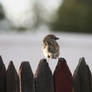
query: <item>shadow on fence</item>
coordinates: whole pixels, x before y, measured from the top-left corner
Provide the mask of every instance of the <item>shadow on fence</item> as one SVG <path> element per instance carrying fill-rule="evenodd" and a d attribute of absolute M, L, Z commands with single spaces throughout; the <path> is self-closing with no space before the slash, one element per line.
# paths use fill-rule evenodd
<path fill-rule="evenodd" d="M 12 61 L 10 62 L 7 71 L 4 64 L 3 63 L 2 57 L 0 57 L 0 92 L 92 92 L 92 75 L 90 70 L 87 64 L 86 63 L 84 58 L 81 58 L 79 61 L 79 63 L 76 68 L 72 77 L 71 71 L 70 71 L 66 61 L 64 58 L 60 58 L 58 59 L 58 63 L 54 72 L 54 74 L 52 74 L 52 73 L 46 60 L 47 59 L 41 59 L 34 77 L 30 64 L 28 63 L 30 62 L 22 62 L 19 70 L 19 74 L 18 75 Z"/>

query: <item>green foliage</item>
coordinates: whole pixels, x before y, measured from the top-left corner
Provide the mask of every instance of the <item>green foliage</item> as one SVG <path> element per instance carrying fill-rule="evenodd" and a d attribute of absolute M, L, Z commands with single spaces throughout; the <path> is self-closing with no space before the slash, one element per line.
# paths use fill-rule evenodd
<path fill-rule="evenodd" d="M 0 6 L 0 20 L 4 18 L 5 16 L 4 17 L 4 13 L 1 3 Z"/>
<path fill-rule="evenodd" d="M 64 0 L 64 1 L 60 8 L 59 9 L 58 14 L 58 18 L 56 22 L 52 24 L 53 29 L 56 30 L 62 30 L 66 31 L 64 30 L 70 31 L 85 32 L 92 32 L 92 0 L 86 0 L 88 1 L 84 0 Z"/>

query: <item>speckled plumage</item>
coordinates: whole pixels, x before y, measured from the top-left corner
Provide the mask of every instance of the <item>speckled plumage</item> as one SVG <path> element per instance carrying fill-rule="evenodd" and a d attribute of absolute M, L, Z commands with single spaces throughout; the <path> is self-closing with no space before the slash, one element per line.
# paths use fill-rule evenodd
<path fill-rule="evenodd" d="M 58 38 L 54 35 L 50 34 L 51 35 L 47 35 L 43 40 L 43 52 L 46 58 L 55 59 L 59 57 L 59 46 L 56 40 L 60 39 Z"/>

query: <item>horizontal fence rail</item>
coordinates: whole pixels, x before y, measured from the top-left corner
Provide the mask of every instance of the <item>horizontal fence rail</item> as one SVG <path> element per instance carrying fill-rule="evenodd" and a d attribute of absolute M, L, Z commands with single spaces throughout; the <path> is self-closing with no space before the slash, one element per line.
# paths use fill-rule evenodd
<path fill-rule="evenodd" d="M 73 77 L 70 70 L 65 59 L 63 58 L 59 58 L 58 61 L 57 65 L 55 69 L 54 74 L 52 74 L 52 71 L 51 71 L 46 59 L 41 59 L 38 65 L 35 75 L 34 76 L 30 65 L 29 62 L 22 62 L 21 65 L 19 69 L 19 73 L 17 73 L 14 65 L 12 61 L 10 61 L 7 71 L 6 69 L 1 56 L 0 57 L 0 92 L 92 92 L 92 75 L 88 65 L 87 66 L 85 59 L 80 57 L 79 62 L 74 72 Z"/>

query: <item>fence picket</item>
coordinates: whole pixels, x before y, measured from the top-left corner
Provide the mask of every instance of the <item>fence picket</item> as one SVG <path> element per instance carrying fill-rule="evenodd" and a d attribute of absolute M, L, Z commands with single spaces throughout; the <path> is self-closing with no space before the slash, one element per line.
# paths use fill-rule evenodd
<path fill-rule="evenodd" d="M 20 67 L 19 72 L 20 86 L 20 92 L 34 92 L 35 90 L 35 83 L 33 73 L 30 66 L 29 62 L 22 62 L 21 66 Z"/>
<path fill-rule="evenodd" d="M 58 63 L 54 72 L 54 76 L 53 74 L 54 78 L 55 92 L 72 92 L 73 90 L 73 82 L 72 75 L 67 64 L 65 59 L 63 58 L 59 58 L 58 61 Z"/>
<path fill-rule="evenodd" d="M 1 56 L 0 57 L 0 92 L 6 92 L 6 69 Z"/>
<path fill-rule="evenodd" d="M 15 68 L 12 61 L 9 63 L 9 65 L 7 71 L 6 80 L 7 78 L 7 92 L 19 92 L 19 78 Z"/>
<path fill-rule="evenodd" d="M 18 75 L 14 65 L 12 61 L 10 62 L 7 71 L 6 69 L 1 56 L 0 57 L 0 92 L 92 92 L 92 74 L 90 70 L 88 65 L 87 65 L 85 60 L 84 58 L 80 58 L 79 62 L 74 72 L 73 77 L 70 71 L 66 61 L 64 58 L 59 58 L 53 76 L 48 63 L 46 59 L 41 59 L 37 68 L 37 70 L 34 77 L 30 64 L 28 63 L 30 62 L 22 62 L 19 71 L 19 75 Z"/>
<path fill-rule="evenodd" d="M 73 75 L 74 88 L 74 92 L 92 92 L 92 84 L 90 80 L 92 80 L 92 76 L 88 65 L 87 66 L 86 62 L 84 58 L 80 58 L 79 63 L 76 69 L 75 70 L 74 74 Z"/>
<path fill-rule="evenodd" d="M 54 92 L 54 88 L 53 79 L 52 73 L 46 60 L 47 59 L 42 59 L 39 64 L 37 69 L 35 81 L 37 81 L 34 83 L 36 83 L 35 85 L 36 89 L 35 87 L 35 92 Z"/>

